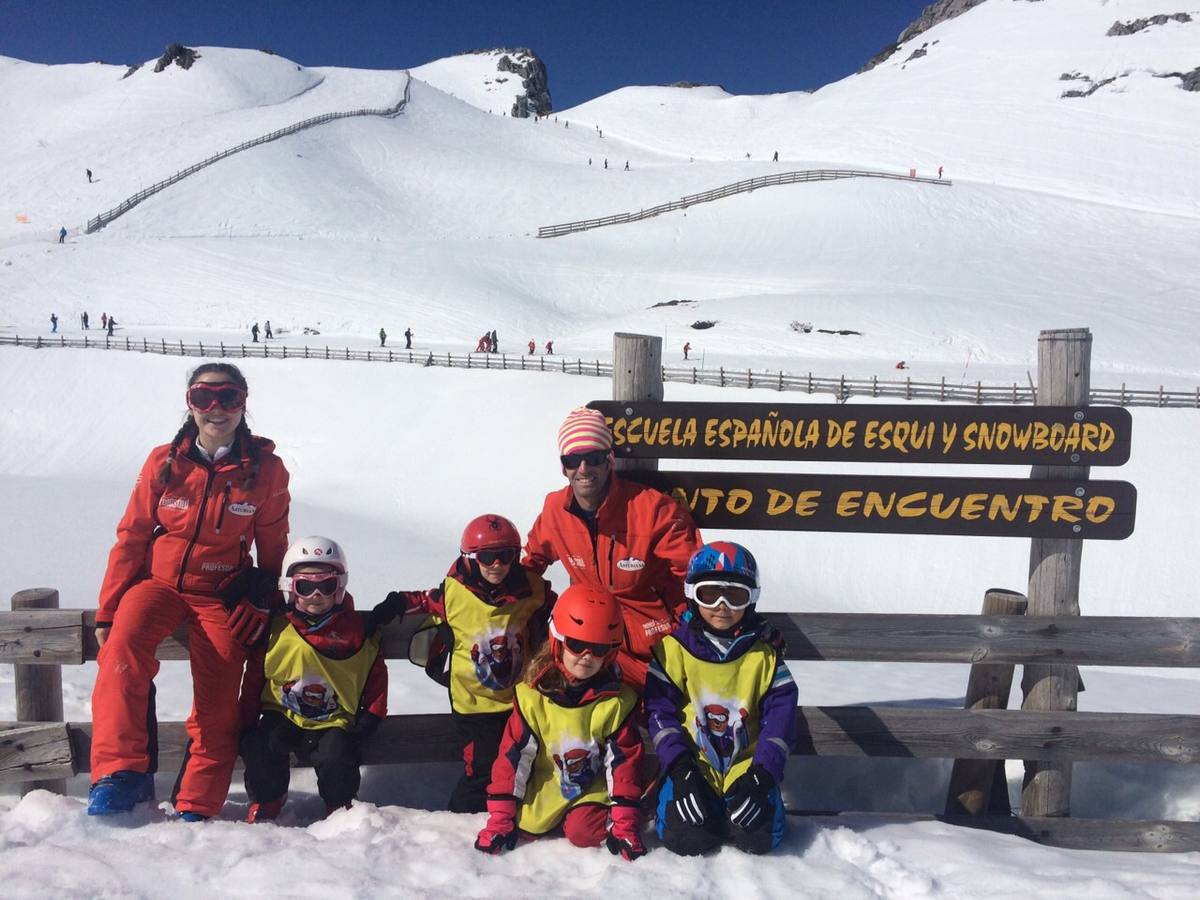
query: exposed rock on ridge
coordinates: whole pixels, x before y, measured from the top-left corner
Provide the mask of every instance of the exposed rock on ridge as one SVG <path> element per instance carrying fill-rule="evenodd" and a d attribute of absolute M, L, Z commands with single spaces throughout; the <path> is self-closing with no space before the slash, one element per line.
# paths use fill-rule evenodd
<path fill-rule="evenodd" d="M 527 48 L 491 48 L 467 51 L 462 55 L 475 54 L 502 54 L 497 64 L 497 71 L 502 72 L 510 72 L 522 79 L 523 94 L 516 97 L 509 115 L 518 118 L 524 118 L 549 114 L 553 108 L 548 85 L 548 75 L 544 64 L 532 50 Z"/>
<path fill-rule="evenodd" d="M 1186 13 L 1177 13 L 1172 15 L 1161 14 L 1149 17 L 1124 22 L 1116 21 L 1105 34 L 1109 36 L 1121 36 L 1130 35 L 1152 26 L 1162 25 L 1170 21 L 1176 21 L 1182 23 L 1192 22 L 1191 16 Z"/>
<path fill-rule="evenodd" d="M 925 8 L 919 18 L 906 27 L 894 43 L 886 47 L 870 60 L 860 69 L 859 73 L 866 72 L 890 58 L 899 48 L 901 44 L 919 35 L 935 25 L 958 16 L 985 1 L 983 0 L 938 0 Z"/>
<path fill-rule="evenodd" d="M 156 63 L 153 71 L 157 73 L 161 72 L 173 62 L 184 70 L 189 69 L 200 56 L 194 49 L 186 47 L 178 43 L 171 43 L 166 46 L 166 50 Z"/>

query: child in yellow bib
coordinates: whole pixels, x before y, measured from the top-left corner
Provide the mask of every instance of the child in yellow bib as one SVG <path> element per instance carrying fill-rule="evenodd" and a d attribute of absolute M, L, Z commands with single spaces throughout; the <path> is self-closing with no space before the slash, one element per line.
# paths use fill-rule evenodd
<path fill-rule="evenodd" d="M 569 842 L 582 848 L 606 844 L 610 852 L 631 861 L 646 853 L 640 837 L 640 812 L 642 743 L 634 721 L 638 699 L 632 688 L 622 684 L 613 660 L 622 640 L 624 627 L 620 608 L 614 597 L 582 585 L 568 587 L 554 607 L 549 644 L 533 661 L 525 682 L 517 686 L 515 703 L 492 772 L 487 801 L 488 820 L 474 844 L 479 851 L 493 854 L 514 847 L 520 835 L 541 836 L 561 825 Z"/>
<path fill-rule="evenodd" d="M 251 823 L 276 819 L 284 805 L 289 782 L 291 752 L 310 758 L 316 772 L 319 792 L 329 812 L 349 805 L 358 792 L 360 751 L 387 713 L 387 668 L 380 654 L 381 638 L 375 613 L 360 614 L 346 590 L 348 568 L 342 547 L 330 538 L 311 536 L 293 542 L 283 560 L 280 584 L 286 599 L 286 609 L 271 618 L 265 642 L 251 651 L 242 685 L 243 755 L 246 764 L 245 785 L 251 803 L 247 818 Z"/>
<path fill-rule="evenodd" d="M 751 853 L 764 853 L 781 843 L 784 827 L 784 810 L 780 789 L 785 763 L 795 742 L 798 690 L 783 659 L 781 643 L 754 609 L 759 594 L 758 566 L 749 551 L 734 542 L 714 542 L 703 546 L 692 556 L 684 582 L 690 607 L 673 633 L 654 647 L 645 692 L 649 731 L 664 775 L 658 795 L 655 829 L 667 848 L 684 855 L 698 855 L 731 838 L 736 846 Z"/>
<path fill-rule="evenodd" d="M 502 516 L 487 513 L 472 520 L 463 531 L 459 554 L 439 587 L 425 591 L 391 592 L 384 605 L 405 614 L 430 614 L 443 632 L 448 673 L 437 659 L 425 667 L 432 677 L 448 688 L 453 718 L 463 741 L 464 774 L 454 788 L 448 804 L 452 812 L 483 812 L 486 807 L 486 793 L 492 765 L 513 703 L 514 688 L 524 674 L 526 661 L 545 639 L 548 610 L 556 598 L 547 581 L 518 562 L 521 539 L 514 524 Z"/>

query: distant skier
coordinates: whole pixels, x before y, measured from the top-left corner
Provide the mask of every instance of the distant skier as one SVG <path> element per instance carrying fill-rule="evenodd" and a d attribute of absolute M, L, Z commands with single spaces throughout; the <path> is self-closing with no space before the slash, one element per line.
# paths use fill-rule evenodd
<path fill-rule="evenodd" d="M 608 169 L 608 163 L 607 158 L 605 158 L 603 164 L 604 169 Z"/>
<path fill-rule="evenodd" d="M 52 328 L 52 333 L 56 333 L 58 325 L 58 319 L 55 313 L 51 313 L 50 320 Z"/>
<path fill-rule="evenodd" d="M 413 333 L 410 327 L 406 327 L 404 335 L 406 341 L 406 345 L 405 349 L 411 349 L 411 344 Z"/>
<path fill-rule="evenodd" d="M 109 337 L 113 337 L 113 332 L 115 328 L 115 317 L 108 317 L 107 330 L 107 334 Z"/>
<path fill-rule="evenodd" d="M 938 170 L 938 180 L 942 179 L 943 175 L 943 166 L 939 165 Z"/>
<path fill-rule="evenodd" d="M 89 325 L 89 318 L 88 314 L 85 310 L 81 315 L 81 323 L 83 330 L 90 330 Z"/>
<path fill-rule="evenodd" d="M 385 330 L 382 326 L 379 331 L 380 346 L 383 347 L 386 345 L 387 334 Z"/>
<path fill-rule="evenodd" d="M 545 355 L 553 355 L 553 340 L 546 341 L 545 350 Z"/>
<path fill-rule="evenodd" d="M 67 234 L 67 230 L 64 225 L 60 230 L 59 235 L 59 243 L 64 245 Z"/>
<path fill-rule="evenodd" d="M 629 171 L 630 169 L 629 162 L 627 159 L 625 162 L 624 171 Z"/>
<path fill-rule="evenodd" d="M 778 162 L 779 160 L 779 155 L 777 150 L 776 150 L 773 155 L 772 162 Z"/>
<path fill-rule="evenodd" d="M 490 336 L 486 331 L 479 339 L 475 352 L 478 353 L 485 353 L 490 352 Z"/>
<path fill-rule="evenodd" d="M 270 321 L 266 320 L 264 324 L 264 339 L 273 339 L 273 335 L 272 328 Z"/>
<path fill-rule="evenodd" d="M 86 169 L 86 175 L 89 183 L 92 183 L 93 181 L 92 171 L 90 169 Z"/>
<path fill-rule="evenodd" d="M 107 324 L 108 318 L 106 313 L 102 312 L 101 322 L 102 326 L 102 330 L 107 328 Z"/>
<path fill-rule="evenodd" d="M 899 370 L 904 370 L 908 368 L 905 360 L 901 360 L 896 363 L 895 368 Z"/>
<path fill-rule="evenodd" d="M 252 342 L 258 343 L 259 331 L 260 331 L 259 326 L 256 321 L 252 326 L 251 330 L 252 338 Z"/>
<path fill-rule="evenodd" d="M 683 349 L 683 354 L 686 362 L 689 358 L 689 354 L 691 347 L 690 342 L 685 342 Z"/>
<path fill-rule="evenodd" d="M 490 333 L 490 352 L 495 353 L 499 353 L 497 332 L 493 329 Z"/>
<path fill-rule="evenodd" d="M 530 339 L 528 343 L 528 355 L 532 356 L 535 352 L 536 345 L 534 339 Z"/>

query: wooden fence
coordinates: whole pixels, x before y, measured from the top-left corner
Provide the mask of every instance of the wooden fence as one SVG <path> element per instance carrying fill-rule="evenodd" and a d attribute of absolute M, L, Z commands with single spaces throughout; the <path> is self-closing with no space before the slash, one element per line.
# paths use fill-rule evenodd
<path fill-rule="evenodd" d="M 1136 617 L 1051 617 L 944 615 L 779 613 L 766 616 L 785 636 L 789 660 L 985 664 L 1012 673 L 1012 665 L 1051 662 L 1083 665 L 1200 667 L 1200 618 L 1155 619 Z M 920 709 L 882 706 L 802 706 L 797 710 L 800 739 L 795 754 L 820 757 L 943 758 L 966 760 L 1037 759 L 1186 764 L 1200 762 L 1200 716 L 1111 713 L 1042 712 L 996 709 Z M 62 722 L 60 693 L 57 721 L 38 722 L 28 715 L 31 697 L 48 697 L 44 682 L 60 683 L 60 667 L 95 660 L 94 611 L 16 607 L 57 602 L 57 592 L 37 589 L 14 596 L 14 611 L 0 614 L 0 662 L 18 666 L 17 693 L 22 722 L 0 723 L 0 782 L 44 782 L 88 771 L 91 722 Z M 1128 822 L 994 815 L 969 816 L 950 811 L 940 820 L 1017 834 L 1056 846 L 1132 850 L 1187 851 L 1200 849 L 1200 822 Z M 449 714 L 390 715 L 364 753 L 365 765 L 457 761 L 459 738 Z M 159 762 L 165 771 L 180 765 L 186 740 L 183 722 L 159 723 Z M 420 617 L 411 617 L 387 628 L 382 651 L 388 659 L 405 659 L 408 640 Z M 181 630 L 159 647 L 159 660 L 187 659 L 187 631 Z"/>
<path fill-rule="evenodd" d="M 431 367 L 546 372 L 612 378 L 613 363 L 560 356 L 473 353 L 459 354 L 385 348 L 357 349 L 322 346 L 290 346 L 281 343 L 235 344 L 156 340 L 114 336 L 69 338 L 62 334 L 53 337 L 0 335 L 0 344 L 38 349 L 55 348 L 97 349 L 192 357 L 301 359 L 399 363 Z M 1035 401 L 1035 387 L 1017 384 L 948 383 L 944 376 L 940 381 L 890 380 L 804 374 L 765 370 L 660 366 L 663 382 L 808 393 L 812 395 L 831 395 L 842 402 L 852 397 L 891 398 L 979 404 L 1026 404 Z M 1095 388 L 1090 391 L 1091 404 L 1200 409 L 1200 385 L 1193 391 L 1128 388 L 1124 383 L 1118 388 Z"/>
<path fill-rule="evenodd" d="M 404 94 L 393 107 L 374 109 L 365 108 L 324 114 L 304 120 L 222 151 L 182 170 L 142 190 L 123 201 L 119 205 L 99 214 L 87 222 L 85 233 L 91 234 L 99 230 L 147 198 L 218 161 L 245 150 L 336 119 L 361 116 L 375 116 L 390 117 L 398 115 L 408 102 L 410 77 L 406 69 Z"/>
<path fill-rule="evenodd" d="M 871 170 L 822 169 L 787 172 L 755 177 L 684 197 L 632 213 L 623 213 L 597 218 L 539 227 L 537 237 L 542 238 L 556 237 L 596 228 L 639 221 L 673 211 L 766 187 L 799 183 L 856 178 L 873 178 L 949 186 L 953 183 L 949 180 Z"/>

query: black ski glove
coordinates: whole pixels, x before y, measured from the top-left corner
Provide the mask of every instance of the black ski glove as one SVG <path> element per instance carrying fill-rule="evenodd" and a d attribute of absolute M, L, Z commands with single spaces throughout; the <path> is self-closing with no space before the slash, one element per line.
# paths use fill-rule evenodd
<path fill-rule="evenodd" d="M 747 831 L 756 830 L 767 823 L 769 795 L 776 783 L 771 773 L 762 766 L 757 764 L 751 766 L 742 776 L 735 781 L 725 799 L 729 814 L 730 821 L 735 825 Z"/>
<path fill-rule="evenodd" d="M 672 805 L 680 819 L 687 825 L 702 826 L 706 820 L 711 790 L 693 760 L 685 754 L 680 760 L 673 765 L 668 773 L 672 783 L 674 797 Z"/>

